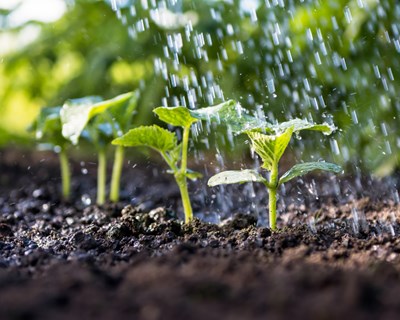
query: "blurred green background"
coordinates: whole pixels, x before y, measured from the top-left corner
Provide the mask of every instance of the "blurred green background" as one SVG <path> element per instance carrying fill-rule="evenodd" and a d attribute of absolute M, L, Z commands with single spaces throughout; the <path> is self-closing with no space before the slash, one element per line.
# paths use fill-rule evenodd
<path fill-rule="evenodd" d="M 276 0 L 197 1 L 193 0 L 137 1 L 122 0 L 106 1 L 80 0 L 60 0 L 63 9 L 59 19 L 49 22 L 25 18 L 16 23 L 16 17 L 30 0 L 21 0 L 0 10 L 0 144 L 4 146 L 13 141 L 20 143 L 31 138 L 26 131 L 41 107 L 61 105 L 66 99 L 98 94 L 106 98 L 135 89 L 141 90 L 136 125 L 155 121 L 151 111 L 155 106 L 184 104 L 192 108 L 204 107 L 228 99 L 237 99 L 246 108 L 272 121 L 298 117 L 319 121 L 332 121 L 340 129 L 330 138 L 310 135 L 294 144 L 295 157 L 309 157 L 308 153 L 345 164 L 349 167 L 385 175 L 399 167 L 400 141 L 400 89 L 400 9 L 395 0 L 280 1 Z M 45 12 L 51 9 L 37 5 Z"/>

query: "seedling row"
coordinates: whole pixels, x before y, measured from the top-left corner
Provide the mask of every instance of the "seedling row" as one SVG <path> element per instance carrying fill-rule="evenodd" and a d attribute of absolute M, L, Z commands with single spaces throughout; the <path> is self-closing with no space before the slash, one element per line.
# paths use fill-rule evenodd
<path fill-rule="evenodd" d="M 287 181 L 315 170 L 321 170 L 338 173 L 343 169 L 335 164 L 322 161 L 298 163 L 279 177 L 279 163 L 293 135 L 303 130 L 314 130 L 330 135 L 336 128 L 328 123 L 316 124 L 303 119 L 296 118 L 280 123 L 270 123 L 252 115 L 235 101 L 230 100 L 214 106 L 192 110 L 183 106 L 154 108 L 153 112 L 160 120 L 171 126 L 179 127 L 181 131 L 181 140 L 176 133 L 156 125 L 132 127 L 133 120 L 138 101 L 138 91 L 120 95 L 112 99 L 104 100 L 100 97 L 94 96 L 66 101 L 62 106 L 43 108 L 31 128 L 39 142 L 59 153 L 62 182 L 62 195 L 65 200 L 70 197 L 71 179 L 67 151 L 70 147 L 78 145 L 81 140 L 85 140 L 94 146 L 97 152 L 98 160 L 97 189 L 97 204 L 102 205 L 106 200 L 106 171 L 107 163 L 106 150 L 114 145 L 114 156 L 109 198 L 113 202 L 119 202 L 120 180 L 125 154 L 125 148 L 143 146 L 151 148 L 160 154 L 169 167 L 168 173 L 173 175 L 180 191 L 186 224 L 194 218 L 187 184 L 188 180 L 195 180 L 202 177 L 201 173 L 188 169 L 188 157 L 191 128 L 196 122 L 205 121 L 227 126 L 234 134 L 246 134 L 250 140 L 252 149 L 261 159 L 261 167 L 257 170 L 252 169 L 223 171 L 209 178 L 208 183 L 210 187 L 226 184 L 257 182 L 264 184 L 269 194 L 269 225 L 272 230 L 276 230 L 277 211 L 276 206 L 279 187 Z"/>

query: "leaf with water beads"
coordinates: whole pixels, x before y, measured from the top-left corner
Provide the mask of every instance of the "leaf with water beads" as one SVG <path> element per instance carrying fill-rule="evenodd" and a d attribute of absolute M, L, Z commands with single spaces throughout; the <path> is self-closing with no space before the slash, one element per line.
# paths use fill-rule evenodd
<path fill-rule="evenodd" d="M 316 124 L 303 119 L 297 118 L 281 123 L 270 125 L 268 124 L 265 128 L 267 132 L 272 132 L 276 134 L 279 134 L 283 132 L 292 127 L 294 132 L 296 133 L 303 130 L 308 130 L 319 131 L 325 134 L 325 135 L 329 135 L 336 129 L 335 126 L 331 125 L 327 123 L 320 124 Z"/>
<path fill-rule="evenodd" d="M 262 167 L 270 171 L 271 171 L 274 166 L 276 166 L 282 156 L 288 145 L 290 141 L 294 128 L 290 126 L 286 131 L 278 135 L 268 135 L 258 132 L 253 131 L 247 133 L 252 142 L 252 146 L 254 150 L 261 158 L 263 162 Z"/>
<path fill-rule="evenodd" d="M 181 106 L 175 107 L 159 107 L 154 109 L 153 112 L 163 121 L 174 126 L 186 127 L 190 127 L 194 123 L 198 121 L 198 119 L 192 116 L 188 108 Z"/>
<path fill-rule="evenodd" d="M 226 184 L 230 184 L 250 182 L 261 182 L 265 184 L 267 183 L 267 180 L 261 176 L 258 172 L 254 170 L 247 169 L 245 170 L 232 170 L 221 172 L 211 177 L 208 181 L 208 186 L 214 186 Z"/>
<path fill-rule="evenodd" d="M 342 171 L 342 168 L 338 165 L 332 163 L 324 162 L 320 161 L 322 162 L 310 162 L 297 164 L 295 165 L 284 174 L 282 176 L 279 180 L 279 184 L 282 184 L 296 177 L 304 175 L 312 171 L 317 170 L 329 171 L 330 172 L 338 173 Z"/>
<path fill-rule="evenodd" d="M 195 110 L 190 110 L 191 115 L 196 118 L 202 120 L 211 121 L 215 121 L 218 123 L 222 123 L 229 127 L 233 132 L 238 134 L 243 132 L 261 128 L 264 128 L 267 124 L 266 122 L 258 118 L 251 116 L 248 111 L 240 106 L 236 101 L 232 100 L 227 101 L 217 105 L 199 109 Z"/>
<path fill-rule="evenodd" d="M 124 135 L 120 137 L 113 140 L 112 144 L 116 145 L 120 145 L 126 147 L 147 146 L 161 152 L 165 152 L 175 150 L 177 146 L 177 139 L 175 134 L 167 130 L 156 125 L 150 126 L 142 126 L 130 130 Z"/>

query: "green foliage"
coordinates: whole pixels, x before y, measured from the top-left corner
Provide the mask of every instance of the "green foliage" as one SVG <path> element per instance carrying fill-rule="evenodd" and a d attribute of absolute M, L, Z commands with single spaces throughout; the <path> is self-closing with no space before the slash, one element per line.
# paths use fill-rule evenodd
<path fill-rule="evenodd" d="M 225 184 L 232 184 L 250 182 L 260 182 L 266 184 L 269 182 L 263 177 L 255 170 L 245 169 L 247 170 L 231 170 L 222 172 L 217 174 L 210 178 L 208 182 L 208 186 L 215 186 Z"/>
<path fill-rule="evenodd" d="M 90 96 L 92 97 L 87 97 L 76 99 L 67 100 L 64 104 L 60 112 L 62 124 L 62 133 L 65 138 L 69 140 L 75 145 L 77 144 L 80 137 L 83 131 L 92 117 L 105 110 L 97 111 L 94 106 L 101 101 L 101 97 L 97 96 Z"/>
<path fill-rule="evenodd" d="M 111 144 L 127 147 L 133 147 L 144 146 L 149 147 L 159 152 L 170 168 L 168 172 L 173 174 L 180 190 L 185 217 L 186 224 L 193 219 L 193 214 L 187 187 L 187 179 L 196 180 L 202 176 L 200 173 L 192 171 L 187 168 L 188 144 L 191 125 L 199 120 L 193 117 L 188 109 L 181 106 L 169 108 L 167 107 L 160 107 L 153 110 L 156 115 L 163 121 L 174 126 L 178 126 L 183 127 L 182 142 L 178 145 L 178 139 L 176 134 L 171 132 L 156 125 L 148 126 L 142 126 L 130 130 L 124 135 L 113 140 Z"/>
<path fill-rule="evenodd" d="M 333 150 L 335 160 L 355 164 L 365 170 L 385 168 L 384 172 L 390 173 L 399 163 L 399 111 L 400 69 L 398 65 L 400 11 L 395 0 L 382 1 L 356 0 L 287 2 L 282 6 L 275 2 L 255 1 L 257 7 L 254 12 L 246 11 L 242 1 L 197 1 L 183 0 L 177 5 L 168 1 L 164 8 L 156 8 L 150 4 L 144 7 L 140 1 L 107 1 L 78 0 L 68 2 L 68 10 L 60 20 L 50 24 L 32 22 L 16 27 L 7 26 L 8 10 L 1 11 L 3 32 L 12 39 L 17 39 L 32 27 L 41 33 L 28 44 L 2 54 L 3 62 L 0 66 L 0 81 L 3 87 L 0 93 L 1 111 L 0 128 L 10 133 L 20 133 L 33 118 L 41 105 L 61 105 L 67 97 L 96 96 L 109 96 L 139 88 L 141 92 L 139 100 L 141 107 L 135 119 L 136 123 L 147 124 L 151 122 L 152 107 L 161 103 L 169 105 L 185 104 L 192 109 L 216 103 L 228 95 L 240 102 L 244 110 L 259 114 L 262 121 L 264 115 L 273 123 L 299 117 L 321 123 L 331 114 L 333 122 L 340 128 L 334 138 L 339 146 L 339 152 Z M 295 153 L 306 153 L 318 141 L 312 138 L 294 146 Z M 324 156 L 332 156 L 332 149 L 321 148 Z M 258 128 L 258 118 L 247 130 Z M 111 3 L 120 5 L 114 12 Z M 157 17 L 171 17 L 170 22 Z M 230 129 L 236 133 L 238 128 L 233 125 Z"/>
<path fill-rule="evenodd" d="M 112 144 L 116 145 L 120 145 L 126 147 L 130 147 L 145 146 L 150 147 L 157 151 L 164 153 L 168 152 L 174 153 L 177 148 L 177 138 L 175 134 L 167 130 L 156 125 L 150 126 L 141 126 L 137 128 L 132 129 L 122 136 L 113 140 Z M 178 155 L 174 155 L 169 158 L 176 159 Z"/>
<path fill-rule="evenodd" d="M 43 107 L 37 117 L 30 127 L 28 131 L 34 132 L 36 140 L 48 144 L 52 148 L 57 147 L 64 148 L 68 144 L 68 140 L 62 136 L 62 126 L 61 122 L 60 113 L 61 107 Z"/>
<path fill-rule="evenodd" d="M 112 139 L 118 137 L 122 131 L 126 131 L 131 124 L 133 115 L 137 105 L 138 92 L 129 92 L 104 101 L 98 96 L 87 97 L 69 100 L 65 103 L 60 111 L 62 126 L 62 135 L 76 145 L 80 137 L 84 136 L 94 145 L 98 152 L 98 182 L 97 203 L 102 205 L 105 201 L 106 169 L 106 153 L 105 149 Z M 115 157 L 111 184 L 110 199 L 114 202 L 119 201 L 119 190 L 120 178 L 124 157 L 123 149 L 117 148 L 115 152 Z"/>
<path fill-rule="evenodd" d="M 279 180 L 279 185 L 280 185 L 296 177 L 304 175 L 312 171 L 317 170 L 321 170 L 335 173 L 339 173 L 343 170 L 342 169 L 341 167 L 335 164 L 324 162 L 309 162 L 305 163 L 301 163 L 295 165 L 285 173 L 283 174 Z"/>
<path fill-rule="evenodd" d="M 34 132 L 37 140 L 48 148 L 57 151 L 59 154 L 60 166 L 62 182 L 62 194 L 64 199 L 69 199 L 70 193 L 70 177 L 71 175 L 68 161 L 66 148 L 68 147 L 69 141 L 62 136 L 62 126 L 60 114 L 61 107 L 46 107 L 41 109 L 40 113 L 30 127 L 28 131 Z"/>
<path fill-rule="evenodd" d="M 195 117 L 202 120 L 213 121 L 225 124 L 232 132 L 239 133 L 250 130 L 260 128 L 266 126 L 266 122 L 254 117 L 248 114 L 250 113 L 234 100 L 229 100 L 220 104 L 195 110 L 191 110 L 190 113 Z"/>
<path fill-rule="evenodd" d="M 106 112 L 110 109 L 116 108 L 127 103 L 136 93 L 130 92 L 108 100 L 102 100 L 99 96 L 86 97 L 78 99 L 67 100 L 60 111 L 62 124 L 62 132 L 63 136 L 74 144 L 78 143 L 79 138 L 91 119 L 98 115 L 104 115 L 103 117 L 99 117 L 97 122 L 93 122 L 92 127 L 99 127 L 104 126 L 107 121 L 112 127 L 116 125 L 119 130 L 124 130 L 131 121 L 133 112 L 136 106 L 136 103 L 129 103 L 125 110 L 119 110 L 123 112 L 108 113 L 108 118 Z M 104 134 L 113 137 L 118 136 L 119 131 L 111 130 L 111 132 Z M 93 143 L 100 143 L 99 138 L 95 138 Z M 94 128 L 94 132 L 98 132 L 98 128 Z"/>
<path fill-rule="evenodd" d="M 174 126 L 187 127 L 198 121 L 198 119 L 191 116 L 190 111 L 186 107 L 179 106 L 175 107 L 159 107 L 154 109 L 153 112 L 163 121 Z"/>
<path fill-rule="evenodd" d="M 297 119 L 294 119 L 273 125 L 267 125 L 266 130 L 270 132 L 279 133 L 286 131 L 291 128 L 294 133 L 304 130 L 309 130 L 322 132 L 326 135 L 330 135 L 336 128 L 332 125 L 326 123 L 320 124 L 311 123 L 307 120 L 295 118 Z"/>
<path fill-rule="evenodd" d="M 297 164 L 279 178 L 278 179 L 279 169 L 279 162 L 289 144 L 294 131 L 309 130 L 320 131 L 326 134 L 332 132 L 333 127 L 325 124 L 319 125 L 308 123 L 304 120 L 294 119 L 284 124 L 267 127 L 267 129 L 279 133 L 271 134 L 265 134 L 258 131 L 250 131 L 246 132 L 250 139 L 254 150 L 260 157 L 262 161 L 262 167 L 270 172 L 269 180 L 265 179 L 261 174 L 254 170 L 249 170 L 227 171 L 219 173 L 209 179 L 208 186 L 215 186 L 223 184 L 229 184 L 249 182 L 261 182 L 267 187 L 269 194 L 269 223 L 272 230 L 276 230 L 276 204 L 277 200 L 276 196 L 278 187 L 282 184 L 294 178 L 305 174 L 315 170 L 322 170 L 337 173 L 342 171 L 341 167 L 335 164 L 324 162 L 312 162 Z M 287 123 L 293 124 L 288 128 Z M 284 132 L 279 132 L 284 128 Z"/>
<path fill-rule="evenodd" d="M 270 171 L 272 171 L 273 166 L 276 166 L 282 156 L 288 145 L 291 139 L 294 128 L 290 127 L 285 131 L 281 134 L 277 135 L 267 135 L 257 132 L 249 132 L 248 135 L 251 140 L 253 149 L 261 158 L 263 162 L 262 167 Z"/>

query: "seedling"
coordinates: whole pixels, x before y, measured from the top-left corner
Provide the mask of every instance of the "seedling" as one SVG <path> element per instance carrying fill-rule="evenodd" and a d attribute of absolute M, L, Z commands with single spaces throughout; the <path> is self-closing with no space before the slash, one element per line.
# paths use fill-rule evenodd
<path fill-rule="evenodd" d="M 148 126 L 142 126 L 132 129 L 123 136 L 113 140 L 111 144 L 127 147 L 146 146 L 158 151 L 170 168 L 170 171 L 174 176 L 180 191 L 185 217 L 185 223 L 190 222 L 193 218 L 193 214 L 187 186 L 187 179 L 195 180 L 201 176 L 201 174 L 187 169 L 187 164 L 190 128 L 198 119 L 192 116 L 191 111 L 184 107 L 179 106 L 170 108 L 164 107 L 160 107 L 153 110 L 156 115 L 163 121 L 171 125 L 181 127 L 183 130 L 181 143 L 178 143 L 178 139 L 176 134 L 160 127 L 156 125 Z"/>
<path fill-rule="evenodd" d="M 109 100 L 103 100 L 97 96 L 92 96 L 79 99 L 68 100 L 63 106 L 61 110 L 62 130 L 62 135 L 76 145 L 80 137 L 84 138 L 94 145 L 98 153 L 97 197 L 97 204 L 101 205 L 104 204 L 106 196 L 106 150 L 111 140 L 119 136 L 130 127 L 133 113 L 136 108 L 138 96 L 136 92 L 132 92 L 123 94 Z M 117 147 L 115 151 L 110 193 L 110 200 L 115 202 L 119 200 L 120 179 L 124 156 L 124 151 L 123 147 Z"/>
<path fill-rule="evenodd" d="M 71 176 L 68 158 L 67 155 L 67 147 L 71 143 L 61 135 L 61 124 L 60 113 L 61 107 L 45 107 L 47 108 L 42 108 L 39 114 L 29 130 L 35 132 L 36 139 L 40 142 L 40 147 L 43 149 L 50 149 L 58 153 L 59 157 L 62 182 L 62 195 L 65 200 L 69 200 L 71 188 L 70 186 Z"/>
<path fill-rule="evenodd" d="M 269 225 L 272 230 L 276 230 L 276 217 L 277 191 L 280 186 L 286 182 L 294 178 L 315 170 L 321 170 L 339 173 L 343 169 L 335 164 L 324 162 L 309 162 L 296 164 L 279 178 L 279 162 L 290 141 L 293 134 L 303 130 L 310 130 L 319 131 L 328 135 L 333 132 L 334 127 L 328 124 L 316 124 L 300 119 L 294 119 L 289 121 L 274 125 L 248 115 L 238 104 L 231 100 L 224 104 L 214 107 L 206 108 L 211 120 L 216 119 L 223 118 L 225 114 L 231 114 L 230 117 L 225 117 L 224 121 L 235 133 L 246 132 L 251 141 L 252 147 L 262 160 L 262 164 L 261 168 L 269 171 L 269 179 L 267 179 L 256 170 L 226 171 L 217 174 L 210 178 L 208 182 L 208 186 L 249 182 L 261 182 L 267 187 L 269 195 Z M 236 117 L 231 115 L 239 112 L 246 114 L 246 121 L 243 121 L 243 117 Z"/>

